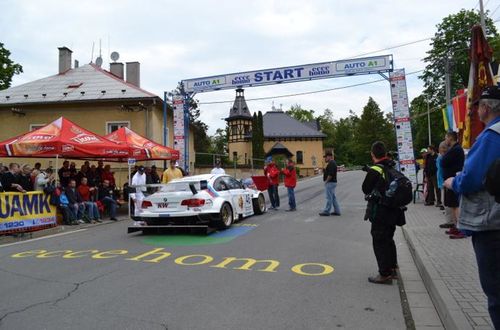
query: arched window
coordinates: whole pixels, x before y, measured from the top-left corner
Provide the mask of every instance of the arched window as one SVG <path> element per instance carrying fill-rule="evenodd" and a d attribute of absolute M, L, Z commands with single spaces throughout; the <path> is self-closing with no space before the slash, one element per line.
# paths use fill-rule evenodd
<path fill-rule="evenodd" d="M 296 154 L 296 163 L 299 164 L 303 164 L 303 152 L 301 151 L 297 151 Z"/>

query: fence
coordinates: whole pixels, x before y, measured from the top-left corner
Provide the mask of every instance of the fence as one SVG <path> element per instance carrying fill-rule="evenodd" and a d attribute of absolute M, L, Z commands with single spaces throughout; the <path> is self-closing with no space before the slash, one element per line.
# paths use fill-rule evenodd
<path fill-rule="evenodd" d="M 246 160 L 246 164 L 242 164 L 240 155 L 237 159 L 231 159 L 230 155 L 226 154 L 196 153 L 196 162 L 191 170 L 192 174 L 200 174 L 209 173 L 219 159 L 222 165 L 227 174 L 232 175 L 237 178 L 243 178 L 255 175 L 263 175 L 263 170 L 265 161 L 264 159 L 250 158 Z M 300 177 L 316 175 L 319 171 L 314 168 L 303 168 L 297 167 L 297 173 Z M 286 166 L 286 158 L 283 156 L 273 157 L 278 167 L 282 168 Z"/>

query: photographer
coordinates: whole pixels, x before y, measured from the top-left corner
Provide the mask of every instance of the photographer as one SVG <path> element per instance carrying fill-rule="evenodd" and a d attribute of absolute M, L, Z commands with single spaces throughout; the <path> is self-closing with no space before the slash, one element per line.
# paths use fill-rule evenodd
<path fill-rule="evenodd" d="M 389 167 L 394 167 L 395 163 L 386 156 L 386 148 L 383 142 L 377 141 L 371 146 L 371 155 L 374 165 L 370 167 L 366 166 L 363 168 L 367 173 L 362 186 L 362 191 L 366 195 L 365 199 L 368 201 L 365 220 L 370 220 L 371 224 L 371 232 L 374 252 L 376 257 L 379 270 L 379 275 L 367 278 L 369 282 L 377 284 L 392 284 L 392 280 L 396 278 L 397 258 L 396 246 L 393 238 L 396 226 L 404 224 L 404 211 L 400 208 L 393 208 L 386 206 L 381 203 L 381 199 L 384 195 L 386 190 L 387 184 L 384 168 Z"/>

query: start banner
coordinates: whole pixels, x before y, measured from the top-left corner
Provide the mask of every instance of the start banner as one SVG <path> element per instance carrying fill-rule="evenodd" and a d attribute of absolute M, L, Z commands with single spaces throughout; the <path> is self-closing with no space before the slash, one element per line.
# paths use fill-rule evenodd
<path fill-rule="evenodd" d="M 37 191 L 35 192 L 20 193 L 10 192 L 0 193 L 0 234 L 34 231 L 57 226 L 56 207 L 49 203 L 49 196 L 41 192 Z"/>

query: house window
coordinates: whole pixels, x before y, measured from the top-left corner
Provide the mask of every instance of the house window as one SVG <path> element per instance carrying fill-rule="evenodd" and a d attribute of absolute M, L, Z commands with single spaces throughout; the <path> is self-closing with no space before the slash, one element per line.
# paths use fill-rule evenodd
<path fill-rule="evenodd" d="M 43 127 L 47 125 L 45 124 L 30 124 L 29 129 L 31 131 L 33 131 Z"/>
<path fill-rule="evenodd" d="M 233 154 L 233 161 L 237 161 L 238 156 L 236 151 L 234 151 Z"/>
<path fill-rule="evenodd" d="M 301 151 L 297 151 L 296 154 L 296 161 L 297 159 L 296 163 L 299 164 L 303 164 L 303 152 Z"/>
<path fill-rule="evenodd" d="M 235 124 L 233 127 L 232 125 L 232 135 L 234 136 L 238 134 L 238 128 Z"/>
<path fill-rule="evenodd" d="M 128 121 L 121 122 L 115 121 L 111 122 L 106 122 L 106 134 L 109 134 L 123 127 L 131 128 L 130 127 L 130 122 Z"/>

